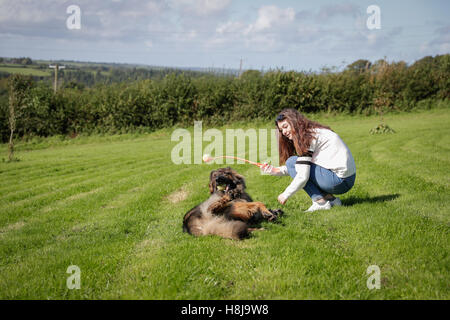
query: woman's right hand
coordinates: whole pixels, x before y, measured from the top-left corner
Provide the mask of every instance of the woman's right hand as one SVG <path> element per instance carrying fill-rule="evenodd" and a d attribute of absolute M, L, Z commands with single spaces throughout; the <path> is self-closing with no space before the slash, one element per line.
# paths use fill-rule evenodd
<path fill-rule="evenodd" d="M 271 165 L 267 163 L 263 163 L 263 164 L 260 168 L 262 173 L 268 174 L 272 174 L 270 175 L 276 174 L 279 170 L 278 168 L 274 167 Z"/>

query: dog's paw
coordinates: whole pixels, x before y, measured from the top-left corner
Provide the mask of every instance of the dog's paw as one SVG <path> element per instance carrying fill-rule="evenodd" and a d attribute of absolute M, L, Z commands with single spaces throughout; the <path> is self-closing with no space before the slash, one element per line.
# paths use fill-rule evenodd
<path fill-rule="evenodd" d="M 284 213 L 285 212 L 281 209 L 269 209 L 270 212 L 274 215 L 278 217 L 282 216 Z"/>
<path fill-rule="evenodd" d="M 228 201 L 232 201 L 233 198 L 231 197 L 233 196 L 228 193 L 226 193 L 222 196 L 222 200 L 228 202 Z"/>
<path fill-rule="evenodd" d="M 229 190 L 225 193 L 232 199 L 237 199 L 241 198 L 241 192 L 239 190 L 235 189 L 230 189 L 232 190 Z"/>
<path fill-rule="evenodd" d="M 263 212 L 263 215 L 264 219 L 265 219 L 270 222 L 275 222 L 278 218 L 278 216 L 272 212 L 273 211 L 269 209 L 267 212 Z"/>

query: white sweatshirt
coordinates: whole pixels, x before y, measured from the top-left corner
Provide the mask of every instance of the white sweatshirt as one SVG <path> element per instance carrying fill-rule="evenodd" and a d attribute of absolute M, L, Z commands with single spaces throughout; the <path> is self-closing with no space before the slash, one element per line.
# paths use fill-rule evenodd
<path fill-rule="evenodd" d="M 308 153 L 299 156 L 295 165 L 296 175 L 291 183 L 282 194 L 286 199 L 305 186 L 309 178 L 310 170 L 310 164 L 312 163 L 333 171 L 338 177 L 343 178 L 349 177 L 356 173 L 356 166 L 352 155 L 348 147 L 336 133 L 330 130 L 322 128 L 318 128 L 313 130 L 315 139 L 312 140 Z M 273 174 L 279 176 L 289 175 L 286 166 L 278 167 L 279 173 Z"/>

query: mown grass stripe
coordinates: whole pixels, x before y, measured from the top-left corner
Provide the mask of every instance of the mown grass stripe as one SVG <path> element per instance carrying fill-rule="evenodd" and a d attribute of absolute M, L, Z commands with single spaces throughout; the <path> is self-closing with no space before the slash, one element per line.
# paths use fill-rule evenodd
<path fill-rule="evenodd" d="M 1 174 L 3 183 L 0 186 L 6 185 L 12 180 L 16 179 L 17 175 L 24 176 L 33 176 L 37 174 L 48 174 L 48 169 L 51 168 L 53 172 L 56 172 L 56 174 L 67 172 L 72 172 L 73 168 L 85 167 L 87 168 L 97 166 L 99 165 L 99 160 L 105 159 L 104 155 L 96 158 L 92 159 L 87 154 L 79 156 L 84 158 L 74 163 L 71 158 L 67 159 L 56 156 L 58 160 L 54 162 L 45 161 L 42 166 L 37 169 L 31 165 L 29 170 L 25 170 L 18 167 L 15 171 L 9 168 L 8 167 L 8 171 L 3 171 Z M 120 153 L 117 153 L 118 157 L 113 158 L 111 154 L 109 154 L 108 160 L 112 162 L 131 161 L 142 158 L 142 156 L 135 155 L 135 158 L 131 157 L 124 156 L 125 151 Z M 69 166 L 66 161 L 70 161 L 71 163 Z M 151 153 L 155 153 L 154 149 Z M 64 168 L 61 172 L 60 168 Z"/>
<path fill-rule="evenodd" d="M 52 185 L 51 191 L 45 193 L 41 193 L 35 196 L 27 197 L 19 201 L 11 202 L 6 199 L 1 199 L 1 202 L 5 202 L 5 207 L 16 206 L 28 203 L 46 196 L 50 194 L 54 194 L 60 191 L 64 191 L 72 186 L 77 185 L 87 182 L 95 181 L 97 178 L 102 177 L 106 174 L 121 172 L 116 169 L 118 168 L 122 168 L 122 170 L 131 170 L 128 168 L 123 168 L 123 164 L 122 166 L 112 167 L 111 170 L 105 170 L 105 171 L 97 169 L 97 173 L 93 175 L 81 176 L 82 183 L 78 181 L 71 183 L 69 179 L 62 179 L 59 183 Z M 141 162 L 141 166 L 135 168 L 147 167 L 147 164 L 152 162 L 150 160 L 149 161 Z M 29 195 L 29 193 L 25 193 L 25 195 Z M 59 187 L 62 186 L 62 188 Z"/>
<path fill-rule="evenodd" d="M 41 196 L 37 196 L 33 199 L 25 199 L 18 204 L 18 209 L 15 205 L 9 206 L 3 209 L 3 214 L 0 218 L 0 225 L 7 223 L 11 223 L 11 217 L 15 219 L 29 216 L 32 211 L 40 210 L 43 206 L 48 205 L 55 201 L 61 200 L 61 197 L 68 197 L 73 196 L 74 192 L 83 192 L 83 190 L 89 191 L 90 189 L 100 187 L 109 181 L 110 182 L 116 182 L 117 178 L 120 178 L 124 176 L 128 176 L 132 177 L 142 174 L 142 168 L 146 167 L 145 165 L 132 170 L 125 168 L 109 175 L 107 180 L 103 179 L 103 175 L 99 175 L 91 179 L 87 179 L 80 183 L 76 184 L 50 192 Z M 136 171 L 135 175 L 130 175 L 130 172 Z M 157 169 L 153 167 L 149 171 Z M 30 207 L 26 205 L 30 203 Z"/>
<path fill-rule="evenodd" d="M 46 178 L 50 180 L 63 175 L 71 174 L 79 172 L 81 170 L 91 170 L 111 163 L 115 163 L 120 162 L 110 159 L 106 159 L 108 160 L 93 162 L 91 164 L 85 163 L 79 164 L 67 165 L 67 162 L 63 163 L 57 167 L 53 166 L 51 163 L 47 163 L 47 165 L 44 169 L 45 169 L 45 174 L 43 174 L 39 171 L 40 172 L 34 173 L 26 172 L 20 173 L 22 178 L 26 179 L 25 183 L 33 182 L 37 180 L 42 179 L 42 177 Z M 23 184 L 22 180 L 18 181 L 17 177 L 11 177 L 13 178 L 2 180 L 5 182 L 0 186 L 4 187 L 0 190 L 6 190 L 10 189 L 11 182 Z M 59 168 L 61 167 L 66 169 L 60 170 Z M 104 160 L 104 157 L 100 158 Z"/>
<path fill-rule="evenodd" d="M 76 217 L 77 223 L 90 217 L 83 213 L 76 214 L 72 212 L 76 207 L 76 210 L 81 210 L 85 207 L 89 207 L 89 204 L 95 204 L 93 208 L 91 205 L 89 212 L 94 212 L 94 216 L 102 211 L 101 206 L 98 201 L 104 202 L 116 196 L 125 188 L 134 187 L 136 186 L 134 179 L 137 177 L 146 178 L 157 177 L 162 173 L 169 177 L 177 173 L 171 173 L 167 174 L 162 169 L 160 174 L 151 171 L 143 171 L 138 174 L 128 176 L 119 180 L 114 180 L 120 183 L 120 189 L 113 185 L 109 185 L 104 188 L 103 192 L 93 193 L 89 198 L 85 200 L 81 198 L 75 199 L 70 199 L 66 198 L 65 200 L 69 200 L 65 205 L 61 202 L 53 208 L 53 214 L 43 208 L 26 220 L 26 226 L 18 230 L 10 230 L 10 237 L 17 237 L 26 234 L 26 242 L 33 243 L 33 238 L 38 238 L 39 242 L 32 245 L 32 248 L 36 249 L 45 244 L 45 240 L 57 236 L 58 226 L 64 226 L 64 216 L 55 215 L 54 213 L 68 211 L 73 213 Z M 39 232 L 41 223 L 52 226 L 51 234 L 43 235 Z M 5 238 L 5 247 L 8 247 L 9 240 Z M 9 258 L 15 254 L 9 249 Z M 69 221 L 76 220 L 73 215 Z M 152 184 L 152 188 L 157 188 L 156 184 Z M 145 175 L 150 173 L 149 177 Z M 12 247 L 14 245 L 10 243 Z"/>
<path fill-rule="evenodd" d="M 84 242 L 86 244 L 80 247 L 81 243 L 75 247 L 71 246 L 73 238 L 68 238 L 69 244 L 65 241 L 52 242 L 48 243 L 45 247 L 48 254 L 51 255 L 54 250 L 58 250 L 53 253 L 59 252 L 63 252 L 65 256 L 78 255 L 78 251 L 82 248 L 85 247 L 82 257 L 87 257 L 89 252 L 96 252 L 99 250 L 94 246 L 93 248 L 90 241 Z M 120 254 L 117 251 L 116 256 L 120 255 L 127 252 L 127 246 L 131 243 L 122 238 L 123 232 L 116 233 L 118 232 L 116 224 L 104 224 L 100 223 L 102 227 L 95 228 L 90 232 L 86 229 L 82 236 L 83 239 L 92 237 L 97 240 L 98 234 L 102 232 L 105 233 L 112 232 L 111 234 L 120 238 Z M 135 205 L 133 206 L 137 213 L 130 216 L 123 217 L 122 215 L 118 216 L 124 218 L 127 225 L 131 225 L 126 219 L 130 218 L 137 219 L 144 221 L 148 220 L 148 215 L 140 213 L 142 210 L 138 201 L 132 203 Z M 34 247 L 30 249 L 32 251 L 27 250 L 27 257 L 37 259 L 40 255 L 41 249 Z M 157 206 L 155 197 L 159 198 L 160 194 L 156 192 L 143 192 L 140 194 L 144 197 L 150 198 L 155 203 L 153 207 Z M 12 256 L 10 260 L 18 262 L 21 261 L 21 270 L 27 270 L 28 266 L 22 260 L 24 256 Z M 108 244 L 96 241 L 97 245 L 100 246 L 106 245 L 108 247 L 116 242 Z M 96 221 L 95 217 L 91 215 L 87 216 L 83 216 L 90 220 Z M 99 279 L 103 276 L 97 276 L 94 280 L 97 283 L 103 280 Z M 140 223 L 137 228 L 140 229 L 144 228 L 145 224 Z M 123 259 L 116 262 L 119 263 L 125 262 L 127 261 L 124 256 Z M 166 176 L 170 177 L 178 174 L 173 172 Z M 151 188 L 158 188 L 158 186 L 149 184 Z M 9 270 L 9 266 L 5 266 L 3 269 Z M 52 229 L 55 229 L 55 223 L 52 224 Z M 184 171 L 189 170 L 186 168 L 180 170 Z M 100 249 L 107 250 L 104 246 Z M 132 233 L 132 236 L 140 233 Z M 14 272 L 19 272 L 18 270 L 14 269 Z M 82 260 L 77 262 L 82 264 Z M 50 220 L 45 223 L 48 225 Z M 52 235 L 57 238 L 59 236 Z M 149 210 L 146 207 L 145 210 Z M 102 210 L 98 211 L 102 213 Z M 135 242 L 131 242 L 132 245 Z M 100 294 L 97 291 L 96 294 Z"/>
<path fill-rule="evenodd" d="M 53 177 L 38 178 L 27 183 L 21 183 L 20 185 L 22 188 L 12 192 L 3 194 L 0 201 L 13 201 L 17 198 L 29 197 L 35 195 L 35 194 L 44 192 L 49 189 L 51 190 L 70 183 L 79 181 L 87 176 L 92 177 L 91 173 L 95 172 L 99 175 L 106 175 L 124 166 L 124 164 L 115 162 L 108 161 L 104 163 L 109 163 L 112 165 L 106 166 L 100 165 L 87 170 L 75 171 L 74 174 L 61 174 L 60 178 L 56 184 Z M 149 162 L 156 163 L 161 160 L 165 159 L 165 156 L 160 158 L 143 161 L 138 161 L 127 164 L 130 166 Z M 30 188 L 24 188 L 30 185 L 34 186 Z M 48 186 L 48 189 L 44 188 Z"/>

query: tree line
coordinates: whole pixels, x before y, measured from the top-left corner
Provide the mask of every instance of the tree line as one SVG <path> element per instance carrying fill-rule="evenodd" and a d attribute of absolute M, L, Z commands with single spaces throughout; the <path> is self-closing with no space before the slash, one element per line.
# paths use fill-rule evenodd
<path fill-rule="evenodd" d="M 24 92 L 16 93 L 15 105 L 15 137 L 61 135 L 75 135 L 79 133 L 115 133 L 137 131 L 150 131 L 175 125 L 192 125 L 194 120 L 202 120 L 207 123 L 221 125 L 233 120 L 273 119 L 282 108 L 294 108 L 307 113 L 317 112 L 363 114 L 391 111 L 407 111 L 417 107 L 431 107 L 439 101 L 447 103 L 450 96 L 450 54 L 423 58 L 410 65 L 403 62 L 396 62 L 357 60 L 338 73 L 326 69 L 319 73 L 272 70 L 266 72 L 247 70 L 239 76 L 222 76 L 211 74 L 196 75 L 180 72 L 170 72 L 160 79 L 139 79 L 138 75 L 131 81 L 97 84 L 92 87 L 67 85 L 55 94 L 50 84 L 17 75 L 11 76 L 7 79 L 0 79 L 0 133 L 2 141 L 7 142 L 10 136 L 8 88 L 11 83 Z"/>
<path fill-rule="evenodd" d="M 199 77 L 209 72 L 206 70 L 194 70 L 166 67 L 146 66 L 142 66 L 122 64 L 94 63 L 67 61 L 58 61 L 57 63 L 65 66 L 65 70 L 59 70 L 58 75 L 63 87 L 76 88 L 92 87 L 97 84 L 107 84 L 136 81 L 148 79 L 157 80 L 161 80 L 167 75 L 172 73 L 179 74 L 183 73 L 191 77 Z M 30 58 L 26 57 L 14 58 L 6 58 L 0 57 L 0 64 L 5 64 L 10 67 L 34 69 L 44 71 L 49 71 L 47 76 L 33 76 L 34 81 L 44 81 L 51 85 L 53 79 L 53 73 L 49 69 L 49 64 L 55 64 L 50 62 L 46 63 L 39 61 L 34 61 Z M 12 72 L 0 71 L 0 79 L 9 77 Z M 236 71 L 228 70 L 227 74 L 231 75 L 236 74 Z"/>

